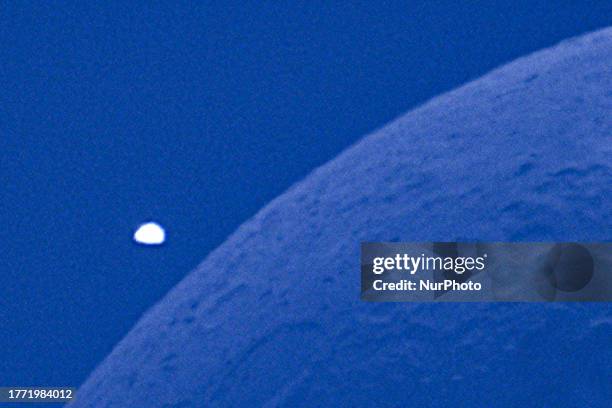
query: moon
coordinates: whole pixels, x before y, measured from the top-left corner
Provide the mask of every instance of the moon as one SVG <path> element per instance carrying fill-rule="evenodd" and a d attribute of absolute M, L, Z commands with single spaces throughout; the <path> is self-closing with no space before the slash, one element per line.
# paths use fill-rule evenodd
<path fill-rule="evenodd" d="M 416 304 L 394 303 L 374 304 L 360 301 L 359 245 L 361 241 L 442 241 L 475 239 L 486 241 L 610 241 L 612 235 L 612 28 L 579 37 L 517 60 L 459 88 L 435 98 L 367 136 L 275 199 L 232 235 L 144 316 L 83 384 L 72 406 L 78 407 L 284 407 L 511 406 L 603 406 L 612 399 L 610 383 L 612 315 L 611 304 L 565 303 L 533 304 L 491 303 Z"/>

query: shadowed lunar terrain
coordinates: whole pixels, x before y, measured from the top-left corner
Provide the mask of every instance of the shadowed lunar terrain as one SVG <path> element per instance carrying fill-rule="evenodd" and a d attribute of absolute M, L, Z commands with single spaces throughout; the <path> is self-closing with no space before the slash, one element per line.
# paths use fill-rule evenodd
<path fill-rule="evenodd" d="M 360 301 L 359 245 L 361 241 L 442 241 L 457 240 L 510 241 L 610 241 L 612 233 L 612 29 L 604 29 L 514 61 L 466 85 L 434 99 L 366 137 L 292 187 L 244 224 L 138 322 L 79 390 L 73 407 L 191 407 L 284 406 L 288 407 L 507 406 L 575 406 L 604 407 L 612 398 L 610 381 L 612 308 L 609 303 L 374 304 Z"/>

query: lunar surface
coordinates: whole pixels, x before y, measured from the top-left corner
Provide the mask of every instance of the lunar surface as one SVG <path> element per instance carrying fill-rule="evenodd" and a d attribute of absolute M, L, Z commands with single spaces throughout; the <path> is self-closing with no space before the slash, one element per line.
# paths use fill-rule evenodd
<path fill-rule="evenodd" d="M 309 407 L 508 406 L 603 407 L 612 400 L 612 306 L 608 303 L 456 303 L 442 304 L 370 303 L 360 301 L 359 245 L 361 241 L 431 241 L 468 240 L 501 241 L 608 241 L 612 240 L 612 29 L 604 29 L 517 60 L 455 90 L 435 98 L 366 137 L 278 197 L 237 230 L 196 269 L 146 313 L 79 390 L 73 407 Z"/>

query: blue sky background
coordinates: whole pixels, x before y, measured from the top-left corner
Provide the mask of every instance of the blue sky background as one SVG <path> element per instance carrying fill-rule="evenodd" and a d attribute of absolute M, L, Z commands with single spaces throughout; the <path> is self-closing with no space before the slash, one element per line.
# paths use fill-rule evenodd
<path fill-rule="evenodd" d="M 432 1 L 357 3 L 350 6 L 325 2 L 181 3 L 147 5 L 122 2 L 8 3 L 0 8 L 0 132 L 0 351 L 0 385 L 79 385 L 136 321 L 138 317 L 243 222 L 274 197 L 365 134 L 424 101 L 522 55 L 611 23 L 612 5 L 609 1 L 539 1 L 485 2 Z M 168 244 L 160 248 L 144 248 L 131 243 L 134 226 L 148 219 L 156 219 L 169 230 Z"/>

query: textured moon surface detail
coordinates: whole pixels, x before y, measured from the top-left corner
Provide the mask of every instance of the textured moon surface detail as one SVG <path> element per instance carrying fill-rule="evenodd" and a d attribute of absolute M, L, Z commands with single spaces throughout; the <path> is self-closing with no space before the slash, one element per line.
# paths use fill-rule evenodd
<path fill-rule="evenodd" d="M 375 304 L 359 301 L 359 245 L 361 241 L 611 241 L 612 233 L 612 29 L 604 29 L 521 58 L 455 90 L 427 102 L 355 144 L 269 204 L 231 236 L 143 317 L 82 386 L 73 407 L 190 407 L 285 406 L 289 407 L 526 406 L 606 406 L 612 399 L 612 306 L 608 303 Z"/>

